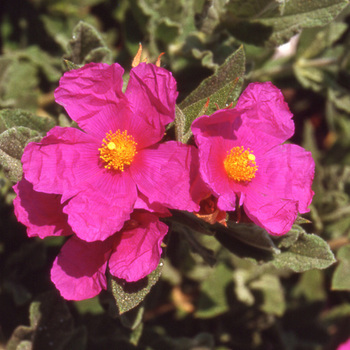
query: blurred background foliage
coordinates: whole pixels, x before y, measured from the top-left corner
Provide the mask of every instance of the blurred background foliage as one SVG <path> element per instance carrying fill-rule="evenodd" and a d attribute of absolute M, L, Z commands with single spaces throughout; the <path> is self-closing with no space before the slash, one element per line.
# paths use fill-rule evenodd
<path fill-rule="evenodd" d="M 348 0 L 66 0 L 1 0 L 0 5 L 0 199 L 0 349 L 133 349 L 156 350 L 300 349 L 331 350 L 350 337 L 350 19 L 350 8 Z M 204 226 L 193 218 L 189 226 L 187 214 L 181 213 L 170 222 L 172 232 L 167 238 L 167 255 L 145 289 L 138 290 L 141 301 L 154 283 L 159 279 L 142 304 L 125 305 L 118 283 L 111 281 L 114 297 L 106 291 L 97 298 L 79 302 L 66 302 L 60 298 L 49 278 L 51 265 L 63 242 L 61 238 L 28 239 L 22 226 L 16 222 L 11 202 L 14 196 L 11 186 L 22 177 L 20 159 L 26 143 L 40 139 L 53 125 L 70 126 L 71 122 L 54 100 L 53 93 L 64 71 L 89 62 L 119 62 L 128 73 L 140 41 L 150 63 L 163 51 L 162 66 L 173 72 L 178 83 L 179 97 L 175 135 L 180 141 L 190 142 L 189 123 L 203 111 L 204 103 L 211 97 L 206 113 L 235 101 L 244 87 L 251 81 L 271 81 L 281 89 L 294 115 L 296 133 L 291 141 L 311 150 L 317 165 L 314 186 L 315 195 L 310 212 L 290 233 L 280 238 L 270 237 L 253 225 Z"/>

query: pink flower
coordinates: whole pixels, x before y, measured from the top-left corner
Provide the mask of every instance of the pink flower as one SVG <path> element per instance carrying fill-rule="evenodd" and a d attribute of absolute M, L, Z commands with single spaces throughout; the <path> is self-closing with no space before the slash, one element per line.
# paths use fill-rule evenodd
<path fill-rule="evenodd" d="M 298 213 L 304 213 L 309 211 L 308 207 L 313 197 L 312 184 L 315 166 L 311 154 L 295 144 L 281 144 L 294 134 L 294 125 L 291 112 L 284 101 L 282 93 L 272 83 L 251 83 L 240 97 L 235 109 L 220 110 L 209 116 L 203 116 L 195 120 L 192 125 L 192 129 L 199 152 L 201 177 L 218 199 L 218 206 L 220 210 L 232 211 L 242 205 L 248 217 L 256 224 L 266 229 L 270 234 L 277 235 L 284 234 L 289 231 L 296 218 Z"/>
<path fill-rule="evenodd" d="M 51 278 L 63 297 L 70 300 L 80 300 L 90 298 L 96 295 L 103 289 L 107 289 L 106 268 L 115 277 L 131 282 L 141 279 L 157 268 L 162 251 L 161 243 L 168 230 L 167 226 L 159 220 L 156 215 L 142 210 L 137 210 L 131 214 L 131 219 L 125 223 L 121 231 L 115 233 L 103 241 L 87 242 L 72 235 L 63 246 L 58 256 L 55 260 L 51 272 Z M 39 193 L 33 190 L 32 186 L 27 180 L 23 179 L 15 187 L 17 196 L 14 202 L 15 212 L 19 221 L 27 225 L 28 236 L 38 236 L 42 238 L 49 236 L 66 235 L 73 234 L 67 222 L 67 214 L 63 213 L 64 207 L 60 202 L 60 195 Z"/>
<path fill-rule="evenodd" d="M 154 65 L 142 63 L 132 70 L 126 91 L 122 92 L 123 80 L 123 69 L 117 64 L 112 65 L 91 63 L 77 70 L 73 70 L 64 74 L 55 93 L 56 102 L 64 106 L 69 115 L 83 129 L 54 127 L 40 143 L 31 143 L 26 147 L 22 159 L 25 179 L 32 184 L 34 191 L 44 194 L 58 194 L 63 205 L 63 212 L 68 216 L 68 224 L 80 239 L 87 241 L 104 240 L 121 229 L 133 210 L 140 208 L 152 211 L 166 211 L 166 208 L 185 210 L 198 210 L 198 205 L 192 201 L 190 194 L 190 185 L 191 159 L 194 148 L 174 141 L 159 143 L 165 132 L 165 125 L 174 120 L 175 102 L 177 96 L 176 83 L 170 72 Z"/>
<path fill-rule="evenodd" d="M 338 346 L 337 350 L 350 350 L 350 338 L 345 342 L 343 343 Z"/>

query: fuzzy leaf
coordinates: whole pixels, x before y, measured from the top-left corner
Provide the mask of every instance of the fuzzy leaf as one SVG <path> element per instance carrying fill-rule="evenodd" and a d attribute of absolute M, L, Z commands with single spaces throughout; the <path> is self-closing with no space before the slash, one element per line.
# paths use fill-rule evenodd
<path fill-rule="evenodd" d="M 69 43 L 68 49 L 69 55 L 69 59 L 75 64 L 83 64 L 91 62 L 102 62 L 111 63 L 111 53 L 105 44 L 102 38 L 93 26 L 82 21 L 80 21 L 74 29 L 72 39 Z"/>
<path fill-rule="evenodd" d="M 337 254 L 337 259 L 339 260 L 339 264 L 335 270 L 333 275 L 332 282 L 332 290 L 350 290 L 350 278 L 349 274 L 350 264 L 350 245 L 347 245 L 340 248 Z"/>
<path fill-rule="evenodd" d="M 313 234 L 307 234 L 299 225 L 294 225 L 291 231 L 285 235 L 278 237 L 269 236 L 266 231 L 254 225 L 247 225 L 237 224 L 228 228 L 226 228 L 215 225 L 216 231 L 216 238 L 229 250 L 234 254 L 242 258 L 247 258 L 256 263 L 268 263 L 280 269 L 289 269 L 295 272 L 303 272 L 312 269 L 322 269 L 326 268 L 335 262 L 334 256 L 327 243 L 321 238 Z"/>
<path fill-rule="evenodd" d="M 186 117 L 186 121 L 184 129 L 185 134 L 189 129 L 194 119 L 195 119 L 199 116 L 201 111 L 209 98 L 209 104 L 206 110 L 206 114 L 210 114 L 216 110 L 216 104 L 221 108 L 225 108 L 227 103 L 228 104 L 235 101 L 238 97 L 242 87 L 243 81 L 243 77 L 245 70 L 245 56 L 243 47 L 241 47 L 225 60 L 225 61 L 217 70 L 214 74 L 203 81 L 179 106 Z"/>
<path fill-rule="evenodd" d="M 46 118 L 37 117 L 27 112 L 19 110 L 2 110 L 0 113 L 0 163 L 3 168 L 6 175 L 12 182 L 18 182 L 22 177 L 22 171 L 21 158 L 25 147 L 29 142 L 38 141 L 44 136 L 43 132 L 49 130 L 54 124 L 50 119 Z"/>
<path fill-rule="evenodd" d="M 313 269 L 325 269 L 335 262 L 334 256 L 327 243 L 317 235 L 304 233 L 299 235 L 298 240 L 285 251 L 282 251 L 281 254 L 276 255 L 271 263 L 278 268 L 288 268 L 295 272 L 302 272 Z"/>
<path fill-rule="evenodd" d="M 294 35 L 298 33 L 304 28 L 323 26 L 329 23 L 349 4 L 349 0 L 321 0 L 315 1 L 293 0 L 283 3 L 279 5 L 277 1 L 266 0 L 257 2 L 252 0 L 245 3 L 238 15 L 236 6 L 230 6 L 231 3 L 238 5 L 239 0 L 234 0 L 229 2 L 228 6 L 229 12 L 224 18 L 224 22 L 230 30 L 238 39 L 255 45 L 276 46 L 280 45 L 286 42 Z"/>
<path fill-rule="evenodd" d="M 111 277 L 110 282 L 110 287 L 117 306 L 120 314 L 121 315 L 139 305 L 144 299 L 151 289 L 159 279 L 161 274 L 162 268 L 164 263 L 162 258 L 156 270 L 144 278 L 136 282 L 131 282 L 129 283 L 124 280 L 113 277 Z"/>
<path fill-rule="evenodd" d="M 30 129 L 45 133 L 51 129 L 55 124 L 52 119 L 36 116 L 29 112 L 19 109 L 5 109 L 0 111 L 0 133 L 1 133 L 10 128 L 17 126 L 21 126 L 26 127 Z"/>

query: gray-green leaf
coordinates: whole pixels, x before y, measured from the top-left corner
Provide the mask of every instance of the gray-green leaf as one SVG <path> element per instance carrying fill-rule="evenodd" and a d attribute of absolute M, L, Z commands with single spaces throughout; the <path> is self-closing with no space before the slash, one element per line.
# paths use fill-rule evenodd
<path fill-rule="evenodd" d="M 128 311 L 134 308 L 142 302 L 151 289 L 155 284 L 159 280 L 164 262 L 161 260 L 156 270 L 147 276 L 140 280 L 136 282 L 127 282 L 124 280 L 116 278 L 112 276 L 110 280 L 110 287 L 117 306 L 120 314 L 123 314 Z"/>

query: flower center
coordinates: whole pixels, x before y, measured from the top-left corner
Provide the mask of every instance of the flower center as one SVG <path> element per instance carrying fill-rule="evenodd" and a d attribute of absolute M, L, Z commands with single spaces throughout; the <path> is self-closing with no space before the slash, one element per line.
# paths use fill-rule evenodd
<path fill-rule="evenodd" d="M 258 169 L 255 160 L 255 156 L 250 152 L 249 147 L 246 151 L 242 146 L 238 147 L 233 147 L 228 153 L 224 161 L 224 166 L 228 176 L 232 179 L 236 181 L 251 181 L 255 176 L 255 174 Z"/>
<path fill-rule="evenodd" d="M 136 148 L 137 143 L 134 140 L 133 136 L 127 135 L 127 131 L 120 132 L 118 129 L 114 134 L 111 130 L 106 134 L 106 138 L 102 142 L 101 148 L 97 149 L 100 151 L 100 158 L 106 163 L 104 168 L 125 171 L 125 166 L 129 166 L 132 162 L 134 158 L 137 153 Z"/>

